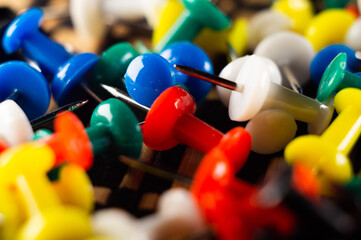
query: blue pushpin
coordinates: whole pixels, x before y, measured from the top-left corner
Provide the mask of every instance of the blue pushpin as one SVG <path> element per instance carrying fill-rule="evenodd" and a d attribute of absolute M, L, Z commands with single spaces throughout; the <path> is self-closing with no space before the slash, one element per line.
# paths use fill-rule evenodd
<path fill-rule="evenodd" d="M 98 58 L 95 54 L 89 53 L 84 53 L 73 56 L 61 45 L 51 40 L 38 29 L 42 21 L 43 13 L 39 8 L 33 8 L 19 16 L 12 22 L 11 22 L 4 35 L 2 42 L 4 49 L 7 53 L 12 53 L 21 47 L 25 56 L 38 64 L 44 73 L 44 74 L 49 75 L 53 78 L 51 82 L 53 95 L 58 104 L 62 105 L 66 104 L 71 96 L 71 91 L 80 84 L 84 76 L 96 62 Z"/>
<path fill-rule="evenodd" d="M 9 99 L 14 100 L 23 110 L 29 119 L 32 120 L 44 114 L 47 110 L 50 103 L 50 91 L 48 83 L 43 75 L 35 69 L 24 62 L 18 61 L 9 61 L 0 65 L 0 102 Z"/>
<path fill-rule="evenodd" d="M 331 62 L 338 54 L 342 52 L 346 53 L 347 57 L 347 65 L 346 70 L 350 72 L 355 72 L 358 70 L 358 66 L 360 61 L 356 56 L 356 52 L 348 46 L 341 44 L 333 44 L 326 47 L 319 51 L 311 62 L 310 71 L 311 78 L 314 83 L 318 85 L 319 84 L 323 74 L 328 66 Z"/>
<path fill-rule="evenodd" d="M 213 66 L 211 61 L 205 52 L 196 45 L 189 42 L 178 42 L 170 45 L 161 52 L 160 54 L 150 53 L 143 54 L 135 58 L 130 64 L 125 75 L 125 84 L 128 92 L 134 100 L 143 105 L 150 107 L 154 101 L 163 91 L 172 86 L 177 85 L 181 85 L 194 97 L 196 102 L 198 103 L 203 100 L 211 89 L 212 84 L 186 75 L 180 72 L 173 67 L 174 64 L 182 64 L 208 73 L 213 74 Z"/>

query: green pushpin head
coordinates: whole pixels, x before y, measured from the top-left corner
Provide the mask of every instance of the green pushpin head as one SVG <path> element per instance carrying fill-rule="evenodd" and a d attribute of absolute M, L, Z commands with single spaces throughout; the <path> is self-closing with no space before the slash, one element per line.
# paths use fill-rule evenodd
<path fill-rule="evenodd" d="M 103 52 L 96 64 L 95 64 L 91 73 L 90 84 L 93 89 L 102 97 L 109 96 L 108 92 L 103 89 L 99 84 L 104 84 L 115 87 L 122 90 L 126 91 L 124 80 L 124 76 L 128 66 L 133 59 L 140 55 L 138 51 L 133 48 L 133 46 L 126 42 L 122 42 L 114 45 L 109 48 Z"/>
<path fill-rule="evenodd" d="M 113 153 L 119 155 L 123 155 L 134 158 L 138 158 L 141 152 L 143 140 L 140 129 L 138 125 L 138 121 L 134 114 L 126 104 L 117 99 L 111 98 L 98 105 L 91 116 L 90 126 L 87 130 L 88 135 L 93 147 L 94 155 L 105 153 Z"/>
<path fill-rule="evenodd" d="M 346 53 L 342 53 L 338 54 L 328 66 L 323 75 L 320 82 L 317 93 L 317 100 L 322 102 L 324 101 L 335 92 L 347 87 L 351 87 L 361 89 L 361 77 L 358 76 L 345 70 L 347 62 L 347 57 Z"/>
<path fill-rule="evenodd" d="M 183 0 L 183 2 L 185 9 L 176 21 L 168 31 L 154 48 L 155 52 L 160 52 L 164 47 L 174 42 L 187 40 L 191 41 L 196 38 L 196 37 L 205 26 L 214 30 L 222 30 L 230 26 L 230 22 L 229 18 L 220 12 L 216 6 L 207 0 Z"/>
<path fill-rule="evenodd" d="M 52 133 L 53 135 L 53 132 L 47 129 L 41 129 L 37 130 L 34 134 L 33 141 L 44 138 L 45 137 L 47 137 L 51 135 Z"/>

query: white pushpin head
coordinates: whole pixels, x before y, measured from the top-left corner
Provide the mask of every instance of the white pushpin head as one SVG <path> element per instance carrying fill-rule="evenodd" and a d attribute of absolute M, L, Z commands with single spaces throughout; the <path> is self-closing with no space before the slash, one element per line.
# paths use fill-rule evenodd
<path fill-rule="evenodd" d="M 297 125 L 295 120 L 293 116 L 285 111 L 276 109 L 272 109 L 270 110 L 262 111 L 255 116 L 248 122 L 246 126 L 246 130 L 251 134 L 252 140 L 252 151 L 262 154 L 271 154 L 280 151 L 285 148 L 288 143 L 294 138 L 297 130 Z"/>
<path fill-rule="evenodd" d="M 81 35 L 99 40 L 105 35 L 107 25 L 111 24 L 119 20 L 132 21 L 141 19 L 145 17 L 152 28 L 158 23 L 158 15 L 166 1 L 164 0 L 145 0 L 147 1 L 139 0 L 70 0 L 70 15 L 76 31 Z"/>
<path fill-rule="evenodd" d="M 265 10 L 256 14 L 250 19 L 249 24 L 248 45 L 248 49 L 252 50 L 265 38 L 270 35 L 280 31 L 291 30 L 292 28 L 292 23 L 290 19 L 286 15 L 270 10 Z"/>
<path fill-rule="evenodd" d="M 0 127 L 1 125 L 0 132 L 0 138 L 2 139 L 11 146 L 15 146 L 23 143 L 31 141 L 33 139 L 34 133 L 31 125 L 27 117 L 21 108 L 12 100 L 6 100 L 0 103 Z"/>
<path fill-rule="evenodd" d="M 219 76 L 222 78 L 235 82 L 240 71 L 243 66 L 243 65 L 250 57 L 251 56 L 246 56 L 237 59 L 229 63 L 221 72 Z M 274 62 L 266 58 L 261 57 L 266 63 L 269 71 L 273 77 L 270 79 L 274 82 L 280 85 L 282 84 L 282 81 L 281 74 L 278 68 Z M 233 91 L 220 86 L 216 86 L 216 89 L 219 97 L 223 104 L 228 107 L 231 94 Z"/>
<path fill-rule="evenodd" d="M 271 81 L 279 83 L 281 80 L 281 76 L 279 72 L 274 72 L 270 66 L 270 61 L 261 56 L 252 55 L 247 58 L 240 69 L 235 82 L 239 85 L 243 86 L 243 90 L 242 93 L 236 91 L 232 91 L 229 103 L 229 116 L 232 121 L 246 121 L 254 117 L 261 109 L 267 99 L 271 86 Z"/>
<path fill-rule="evenodd" d="M 361 51 L 361 43 L 360 38 L 361 40 L 361 18 L 358 18 L 350 27 L 347 32 L 345 38 L 345 44 L 347 45 L 356 51 Z"/>
<path fill-rule="evenodd" d="M 271 35 L 261 41 L 256 48 L 254 52 L 255 55 L 266 57 L 274 61 L 281 70 L 285 67 L 289 68 L 301 86 L 303 86 L 309 81 L 310 77 L 309 69 L 312 61 L 315 55 L 315 51 L 312 45 L 306 38 L 299 34 L 291 32 L 283 31 Z"/>

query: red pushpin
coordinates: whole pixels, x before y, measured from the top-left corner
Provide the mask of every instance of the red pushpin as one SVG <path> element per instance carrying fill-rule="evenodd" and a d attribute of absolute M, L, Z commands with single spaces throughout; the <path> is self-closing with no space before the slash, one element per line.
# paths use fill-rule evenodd
<path fill-rule="evenodd" d="M 144 143 L 150 148 L 155 150 L 162 151 L 175 147 L 178 143 L 183 143 L 202 152 L 206 153 L 207 152 L 217 145 L 223 136 L 221 132 L 212 127 L 194 116 L 196 108 L 195 102 L 193 98 L 189 93 L 179 86 L 169 88 L 160 95 L 154 102 L 150 109 L 142 126 Z"/>
<path fill-rule="evenodd" d="M 191 189 L 197 200 L 208 222 L 215 226 L 218 237 L 225 240 L 251 239 L 255 230 L 266 227 L 270 227 L 276 229 L 279 234 L 288 234 L 292 230 L 294 223 L 293 215 L 283 206 L 278 204 L 274 205 L 270 203 L 267 206 L 257 198 L 258 189 L 254 186 L 237 179 L 235 175 L 242 167 L 247 157 L 250 150 L 251 141 L 250 136 L 247 132 L 241 128 L 235 128 L 225 135 L 217 146 L 205 156 L 197 170 Z M 248 147 L 248 154 L 246 150 Z"/>

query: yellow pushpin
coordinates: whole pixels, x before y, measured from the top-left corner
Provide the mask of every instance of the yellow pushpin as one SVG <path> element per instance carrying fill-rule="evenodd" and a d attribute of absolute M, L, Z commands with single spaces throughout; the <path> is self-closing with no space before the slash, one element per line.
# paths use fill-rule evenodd
<path fill-rule="evenodd" d="M 338 43 L 343 43 L 347 31 L 352 24 L 355 20 L 355 16 L 349 12 L 345 10 L 341 9 L 328 9 L 323 11 L 313 18 L 305 32 L 305 35 L 309 40 L 314 47 L 316 51 L 318 51 L 327 46 L 331 44 Z"/>
<path fill-rule="evenodd" d="M 291 19 L 292 25 L 292 29 L 296 32 L 302 34 L 304 33 L 309 23 L 313 17 L 314 13 L 313 7 L 312 3 L 308 0 L 276 0 L 272 5 L 272 10 L 282 13 L 286 15 Z"/>
<path fill-rule="evenodd" d="M 67 164 L 61 168 L 59 175 L 59 179 L 53 183 L 53 187 L 54 187 L 63 204 L 77 207 L 89 212 L 93 210 L 95 199 L 94 201 L 94 197 L 93 188 L 91 182 L 87 174 L 83 169 L 78 166 L 74 164 Z"/>
<path fill-rule="evenodd" d="M 292 141 L 285 149 L 285 158 L 288 163 L 304 162 L 312 168 L 321 170 L 328 179 L 340 183 L 345 183 L 349 181 L 353 175 L 352 165 L 348 157 L 348 155 L 358 139 L 361 133 L 361 124 L 360 120 L 361 114 L 361 109 L 360 105 L 361 97 L 361 90 L 353 88 L 347 88 L 342 90 L 335 96 L 334 101 L 335 107 L 339 115 L 326 130 L 321 136 L 308 135 L 299 137 Z"/>
<path fill-rule="evenodd" d="M 21 227 L 17 235 L 17 239 L 79 239 L 91 236 L 90 220 L 88 215 L 84 210 L 74 207 L 63 206 L 55 191 L 47 177 L 46 173 L 52 168 L 55 160 L 55 156 L 51 148 L 43 144 L 32 142 L 4 151 L 0 157 L 0 183 L 6 185 L 12 185 L 18 190 L 21 205 L 24 207 L 27 219 Z"/>

